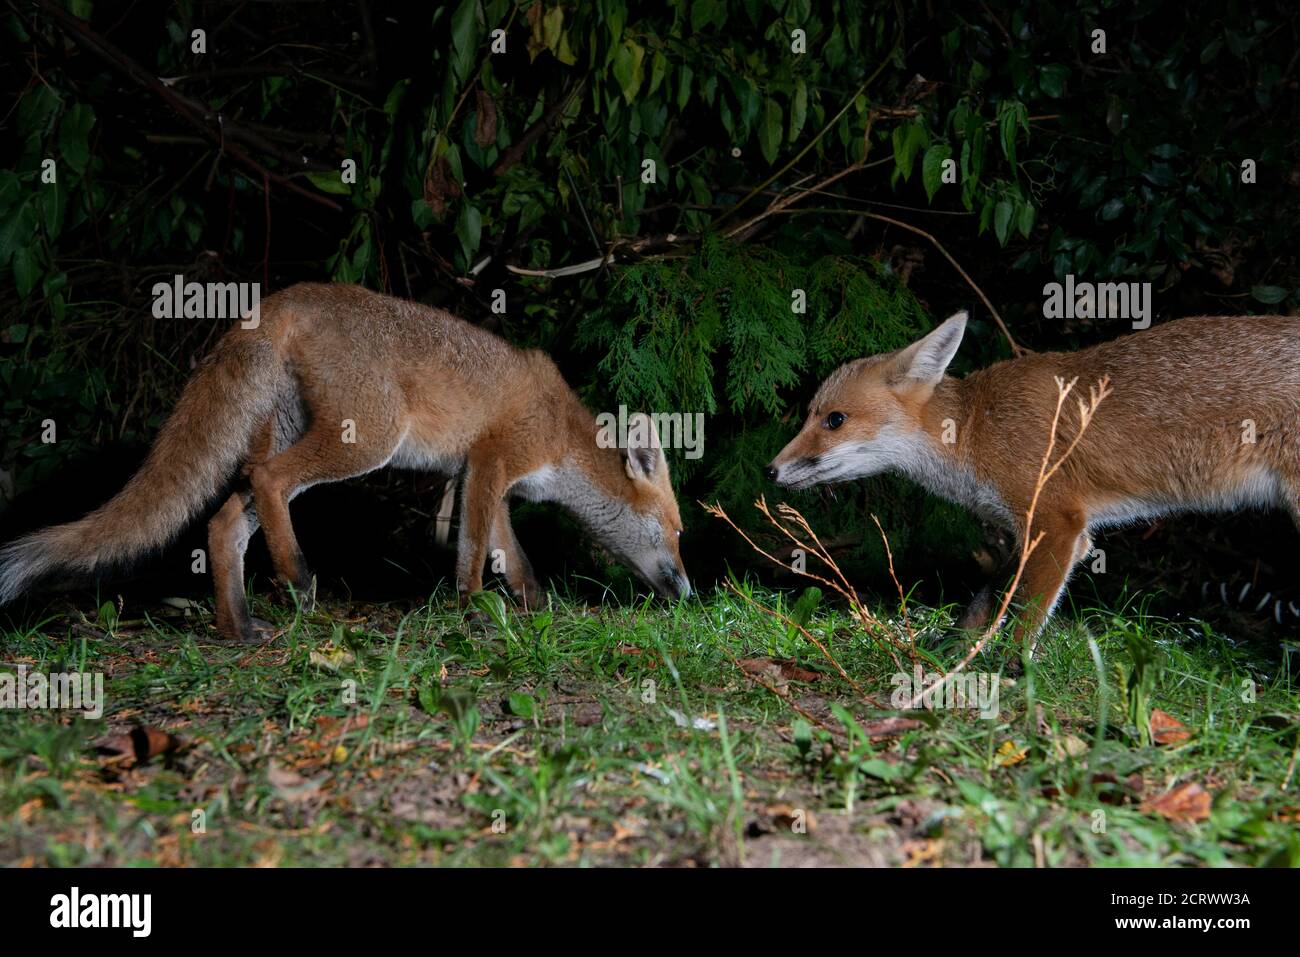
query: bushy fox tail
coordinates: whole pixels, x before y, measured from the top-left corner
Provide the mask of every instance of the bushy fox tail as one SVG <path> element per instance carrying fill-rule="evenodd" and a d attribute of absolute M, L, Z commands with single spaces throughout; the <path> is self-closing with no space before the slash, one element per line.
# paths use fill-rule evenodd
<path fill-rule="evenodd" d="M 114 498 L 80 520 L 39 530 L 0 548 L 0 605 L 10 601 L 43 575 L 60 569 L 91 574 L 166 544 L 217 494 L 247 453 L 253 430 L 272 413 L 278 395 L 289 386 L 289 375 L 273 344 L 257 332 L 236 328 L 227 334 L 193 374 L 140 469 Z"/>

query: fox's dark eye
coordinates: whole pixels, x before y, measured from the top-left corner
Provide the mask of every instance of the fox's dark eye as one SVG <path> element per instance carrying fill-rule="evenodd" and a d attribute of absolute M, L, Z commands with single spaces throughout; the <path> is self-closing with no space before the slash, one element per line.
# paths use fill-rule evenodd
<path fill-rule="evenodd" d="M 835 410 L 829 414 L 825 421 L 825 427 L 831 430 L 835 430 L 842 426 L 847 417 L 844 414 Z"/>

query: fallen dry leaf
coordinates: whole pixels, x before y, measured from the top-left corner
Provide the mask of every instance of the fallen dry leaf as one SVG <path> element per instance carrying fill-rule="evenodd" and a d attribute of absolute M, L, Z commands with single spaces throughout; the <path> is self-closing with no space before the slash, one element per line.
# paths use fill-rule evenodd
<path fill-rule="evenodd" d="M 630 656 L 642 656 L 645 658 L 644 665 L 649 668 L 658 668 L 658 659 L 653 653 L 647 652 L 636 646 L 624 643 L 617 647 L 617 653 Z"/>
<path fill-rule="evenodd" d="M 822 673 L 799 667 L 792 659 L 778 659 L 755 658 L 751 659 L 739 659 L 738 663 L 742 669 L 751 674 L 762 674 L 772 676 L 778 675 L 788 681 L 813 682 L 819 680 L 823 677 Z"/>
<path fill-rule="evenodd" d="M 716 729 L 717 723 L 712 719 L 702 716 L 689 718 L 683 713 L 665 705 L 665 709 L 677 726 L 685 728 L 689 727 L 698 730 L 710 731 Z"/>
<path fill-rule="evenodd" d="M 917 728 L 924 727 L 924 722 L 916 719 L 892 716 L 865 722 L 861 726 L 864 732 L 872 739 L 894 736 Z"/>
<path fill-rule="evenodd" d="M 1167 713 L 1159 709 L 1153 709 L 1150 718 L 1150 727 L 1154 741 L 1159 744 L 1174 744 L 1189 739 L 1192 735 L 1180 721 Z"/>
<path fill-rule="evenodd" d="M 346 649 L 334 646 L 329 642 L 317 649 L 312 650 L 309 654 L 309 663 L 336 673 L 345 665 L 353 663 L 355 659 L 354 654 Z"/>
<path fill-rule="evenodd" d="M 904 843 L 901 849 L 907 856 L 906 860 L 902 863 L 902 867 L 911 868 L 940 863 L 944 846 L 943 839 L 931 839 L 925 838 L 909 840 Z"/>
<path fill-rule="evenodd" d="M 356 730 L 365 728 L 369 721 L 369 714 L 361 713 L 361 714 L 344 718 L 332 716 L 319 716 L 315 719 L 321 742 L 328 742 L 349 730 Z"/>
<path fill-rule="evenodd" d="M 125 734 L 113 735 L 101 740 L 95 747 L 107 764 L 142 764 L 154 757 L 173 754 L 185 747 L 182 739 L 152 726 L 137 725 Z"/>
<path fill-rule="evenodd" d="M 769 659 L 738 659 L 737 664 L 745 673 L 780 696 L 784 697 L 788 696 L 788 681 L 779 664 Z"/>
<path fill-rule="evenodd" d="M 610 840 L 614 843 L 642 837 L 646 832 L 648 824 L 646 819 L 634 814 L 630 814 L 613 823 L 614 834 Z"/>
<path fill-rule="evenodd" d="M 823 677 L 822 673 L 802 668 L 789 659 L 774 659 L 775 663 L 779 665 L 782 675 L 789 680 L 805 682 L 814 682 L 819 680 Z"/>
<path fill-rule="evenodd" d="M 313 779 L 308 779 L 290 769 L 281 766 L 273 760 L 268 763 L 267 775 L 268 781 L 276 791 L 277 796 L 291 804 L 301 803 L 310 800 L 318 795 L 327 776 L 323 776 Z"/>
<path fill-rule="evenodd" d="M 997 762 L 1000 766 L 1007 767 L 1023 762 L 1027 755 L 1027 747 L 1019 747 L 1012 740 L 1007 740 L 997 749 Z"/>
<path fill-rule="evenodd" d="M 284 847 L 280 842 L 267 839 L 256 843 L 253 848 L 257 855 L 251 866 L 255 868 L 275 868 L 280 866 L 284 856 Z"/>
<path fill-rule="evenodd" d="M 806 809 L 796 808 L 786 803 L 779 803 L 768 806 L 766 810 L 774 827 L 778 830 L 800 834 L 811 834 L 816 830 L 817 824 L 816 818 L 812 811 Z"/>
<path fill-rule="evenodd" d="M 1044 709 L 1041 703 L 1035 705 L 1035 720 L 1038 733 L 1042 736 L 1050 736 L 1051 732 L 1051 728 L 1046 719 Z"/>
<path fill-rule="evenodd" d="M 1211 795 L 1195 782 L 1184 782 L 1162 795 L 1147 801 L 1141 805 L 1141 810 L 1156 813 L 1172 821 L 1187 823 L 1208 819 L 1212 802 Z"/>
<path fill-rule="evenodd" d="M 1088 743 L 1074 734 L 1069 733 L 1053 740 L 1053 752 L 1055 760 L 1060 761 L 1073 757 L 1078 757 L 1088 752 L 1090 748 Z"/>

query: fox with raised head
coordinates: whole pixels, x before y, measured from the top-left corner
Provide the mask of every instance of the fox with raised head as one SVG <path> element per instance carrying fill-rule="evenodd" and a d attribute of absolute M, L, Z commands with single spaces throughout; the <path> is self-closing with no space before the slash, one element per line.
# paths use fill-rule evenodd
<path fill-rule="evenodd" d="M 316 590 L 290 523 L 289 502 L 312 485 L 349 479 L 389 465 L 462 476 L 456 586 L 462 597 L 481 589 L 486 559 L 500 548 L 508 586 L 526 605 L 537 604 L 540 588 L 511 528 L 507 501 L 513 496 L 557 503 L 575 515 L 599 541 L 655 592 L 675 599 L 691 592 L 678 547 L 682 526 L 665 459 L 651 418 L 629 428 L 628 449 L 598 439 L 598 425 L 544 353 L 521 349 L 441 310 L 343 285 L 298 284 L 262 301 L 257 324 L 242 322 L 227 332 L 190 379 L 142 467 L 115 498 L 78 521 L 35 532 L 0 549 L 0 604 L 9 601 L 42 575 L 59 569 L 98 573 L 167 543 L 225 487 L 238 468 L 244 478 L 207 526 L 218 631 L 230 638 L 245 638 L 266 625 L 251 618 L 244 595 L 243 559 L 250 537 L 262 527 L 278 578 L 309 604 Z"/>
<path fill-rule="evenodd" d="M 1028 559 L 1015 598 L 1023 609 L 1019 637 L 1035 637 L 1057 603 L 1072 567 L 1092 550 L 1090 532 L 1179 511 L 1225 512 L 1250 507 L 1285 508 L 1300 528 L 1300 319 L 1275 316 L 1203 317 L 1176 320 L 1074 353 L 1039 353 L 1006 360 L 959 379 L 944 375 L 963 338 L 967 316 L 959 312 L 920 340 L 899 351 L 856 360 L 837 369 L 817 391 L 801 431 L 766 468 L 768 478 L 791 489 L 847 481 L 887 471 L 901 472 L 932 491 L 1015 533 L 1020 544 L 1058 398 L 1057 378 L 1076 379 L 1083 390 L 1108 376 L 1111 389 L 1068 460 L 1043 488 L 1033 520 L 1033 534 L 1044 536 Z M 1058 452 L 1077 435 L 1080 411 L 1067 401 L 1061 416 Z M 994 610 L 992 602 L 976 600 L 962 625 L 986 627 Z"/>

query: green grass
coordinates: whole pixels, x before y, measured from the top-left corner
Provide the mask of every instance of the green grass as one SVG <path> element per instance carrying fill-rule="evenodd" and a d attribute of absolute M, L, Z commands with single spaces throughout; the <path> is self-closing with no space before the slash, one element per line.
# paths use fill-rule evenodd
<path fill-rule="evenodd" d="M 1000 679 L 1000 706 L 991 721 L 969 710 L 932 710 L 888 726 L 896 664 L 837 607 L 820 606 L 809 625 L 856 683 L 884 707 L 866 704 L 813 645 L 734 595 L 721 591 L 680 604 L 581 606 L 553 597 L 550 609 L 526 617 L 487 599 L 477 617 L 454 610 L 441 593 L 420 609 L 333 604 L 307 617 L 261 601 L 255 611 L 283 627 L 271 640 L 237 646 L 216 637 L 206 613 L 125 609 L 130 622 L 65 613 L 3 637 L 4 670 L 103 672 L 107 704 L 99 722 L 50 711 L 0 710 L 0 862 L 44 865 L 783 865 L 798 864 L 1201 865 L 1300 864 L 1295 773 L 1298 699 L 1281 648 L 1238 645 L 1208 630 L 1194 635 L 1157 621 L 1090 613 L 1056 624 L 1021 676 Z M 99 753 L 95 744 L 138 726 L 178 735 L 181 747 L 141 763 Z M 912 610 L 911 623 L 929 654 L 949 666 L 966 652 L 941 613 Z M 1181 821 L 1165 817 L 1147 802 L 1186 782 L 1207 791 L 1210 804 Z M 1178 743 L 1153 743 L 1139 726 L 1155 707 L 1182 721 L 1191 736 Z M 971 669 L 1000 671 L 1009 650 L 994 646 Z M 789 610 L 795 596 L 758 592 L 755 598 Z"/>

